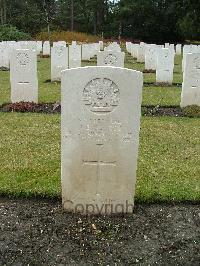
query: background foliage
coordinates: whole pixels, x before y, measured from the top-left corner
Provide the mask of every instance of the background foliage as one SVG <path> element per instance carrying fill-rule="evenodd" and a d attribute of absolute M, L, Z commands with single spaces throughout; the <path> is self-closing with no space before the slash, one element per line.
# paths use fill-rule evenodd
<path fill-rule="evenodd" d="M 179 42 L 187 39 L 194 40 L 200 40 L 200 1 L 194 0 L 115 0 L 0 0 L 0 19 L 1 25 L 11 25 L 23 32 L 27 32 L 33 36 L 40 32 L 45 31 L 49 33 L 51 31 L 74 31 L 103 36 L 107 38 L 118 38 L 119 36 L 132 40 L 142 40 L 148 42 L 163 42 L 168 41 Z"/>
<path fill-rule="evenodd" d="M 16 27 L 10 26 L 8 26 L 4 25 L 6 26 L 1 26 L 0 29 L 0 41 L 5 41 L 3 40 L 12 41 L 27 40 L 31 39 L 31 36 L 28 34 L 18 30 Z"/>

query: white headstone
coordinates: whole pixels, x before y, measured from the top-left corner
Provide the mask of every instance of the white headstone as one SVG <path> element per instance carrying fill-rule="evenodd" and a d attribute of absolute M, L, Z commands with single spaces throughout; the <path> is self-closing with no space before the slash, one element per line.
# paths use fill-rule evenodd
<path fill-rule="evenodd" d="M 158 49 L 156 45 L 152 44 L 153 45 L 146 45 L 145 48 L 145 69 L 148 70 L 156 70 L 157 62 L 157 55 Z"/>
<path fill-rule="evenodd" d="M 144 63 L 145 61 L 145 44 L 141 43 L 141 44 L 137 46 L 137 62 L 140 63 Z"/>
<path fill-rule="evenodd" d="M 13 52 L 11 56 L 10 67 L 10 71 L 11 93 L 11 99 L 12 103 L 19 102 L 33 102 L 37 103 L 38 101 L 38 89 L 37 66 L 37 55 L 36 51 L 20 49 L 21 50 L 13 50 Z"/>
<path fill-rule="evenodd" d="M 183 49 L 183 53 L 182 66 L 182 71 L 184 71 L 185 66 L 186 62 L 186 58 L 187 54 L 192 53 L 198 53 L 200 52 L 197 45 L 184 45 Z"/>
<path fill-rule="evenodd" d="M 99 41 L 100 50 L 103 51 L 104 49 L 104 42 L 103 41 Z"/>
<path fill-rule="evenodd" d="M 171 51 L 175 53 L 175 48 L 174 44 L 170 44 L 169 48 Z"/>
<path fill-rule="evenodd" d="M 9 54 L 10 50 L 8 46 L 9 45 L 0 44 L 0 68 L 3 68 L 1 67 L 8 69 L 9 69 L 10 65 L 10 58 Z"/>
<path fill-rule="evenodd" d="M 176 47 L 176 53 L 177 55 L 181 55 L 182 53 L 182 45 L 181 44 L 177 44 Z"/>
<path fill-rule="evenodd" d="M 181 98 L 181 107 L 185 107 L 191 105 L 196 105 L 200 106 L 200 53 L 194 54 L 196 53 L 192 54 L 188 53 L 186 57 L 186 64 L 183 77 L 182 93 Z"/>
<path fill-rule="evenodd" d="M 62 71 L 68 68 L 68 48 L 63 46 L 53 46 L 51 50 L 51 81 L 60 81 L 61 79 L 61 71 Z"/>
<path fill-rule="evenodd" d="M 42 54 L 43 48 L 43 42 L 41 41 L 37 41 L 37 53 L 39 56 L 41 52 Z"/>
<path fill-rule="evenodd" d="M 81 45 L 70 45 L 69 48 L 69 68 L 76 68 L 81 67 Z"/>
<path fill-rule="evenodd" d="M 132 54 L 133 58 L 137 58 L 137 57 L 138 51 L 137 53 L 139 44 L 132 44 L 131 47 L 131 56 Z"/>
<path fill-rule="evenodd" d="M 97 66 L 112 66 L 125 68 L 124 67 L 125 53 L 123 52 L 118 52 L 106 51 L 102 51 L 97 54 Z"/>
<path fill-rule="evenodd" d="M 128 53 L 131 53 L 131 47 L 132 43 L 130 42 L 126 42 L 126 49 Z"/>
<path fill-rule="evenodd" d="M 89 61 L 91 58 L 91 48 L 89 44 L 83 44 L 82 47 L 82 60 Z"/>
<path fill-rule="evenodd" d="M 85 67 L 62 72 L 62 149 L 62 196 L 63 206 L 67 211 L 102 213 L 132 212 L 134 201 L 133 199 L 135 190 L 136 174 L 138 152 L 141 109 L 142 91 L 143 80 L 142 73 L 135 71 L 126 69 L 111 67 Z"/>
<path fill-rule="evenodd" d="M 43 44 L 43 55 L 46 56 L 50 56 L 51 49 L 50 51 L 51 48 L 50 47 L 50 42 L 49 41 L 45 41 Z"/>
<path fill-rule="evenodd" d="M 172 84 L 173 80 L 174 61 L 175 52 L 170 49 L 166 48 L 163 48 L 158 50 L 157 64 L 156 75 L 156 82 L 159 83 L 165 83 Z"/>

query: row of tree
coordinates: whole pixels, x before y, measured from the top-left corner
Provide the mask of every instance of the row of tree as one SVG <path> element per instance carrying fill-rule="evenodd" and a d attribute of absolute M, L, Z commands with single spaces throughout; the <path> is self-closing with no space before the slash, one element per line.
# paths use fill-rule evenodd
<path fill-rule="evenodd" d="M 124 38 L 132 40 L 136 39 L 150 42 L 181 41 L 186 39 L 195 40 L 200 40 L 200 1 L 194 0 L 0 0 L 0 19 L 1 25 L 12 25 L 23 31 L 33 35 L 41 31 L 62 30 L 67 30 L 84 32 L 102 35 L 105 37 Z"/>

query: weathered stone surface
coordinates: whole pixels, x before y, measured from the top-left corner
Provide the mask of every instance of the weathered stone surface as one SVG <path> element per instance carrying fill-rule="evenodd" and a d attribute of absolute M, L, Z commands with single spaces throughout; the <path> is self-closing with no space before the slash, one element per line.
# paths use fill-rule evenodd
<path fill-rule="evenodd" d="M 63 206 L 67 211 L 102 213 L 132 212 L 134 192 L 135 188 L 138 151 L 141 108 L 143 77 L 141 72 L 125 69 L 112 67 L 85 67 L 83 68 L 74 69 L 62 71 L 62 188 L 62 196 Z"/>

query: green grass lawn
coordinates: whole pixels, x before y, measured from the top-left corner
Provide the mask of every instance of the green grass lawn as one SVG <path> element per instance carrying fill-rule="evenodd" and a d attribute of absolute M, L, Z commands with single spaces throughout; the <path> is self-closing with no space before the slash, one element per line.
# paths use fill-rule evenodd
<path fill-rule="evenodd" d="M 199 140 L 200 132 L 200 119 L 161 117 L 143 117 L 141 125 L 140 143 L 140 147 L 138 167 L 138 177 L 136 193 L 136 198 L 138 201 L 193 200 L 200 200 L 200 144 Z M 61 191 L 60 178 L 60 115 L 29 114 L 9 113 L 0 113 L 1 128 L 0 135 L 0 195 L 29 196 L 38 195 L 51 197 L 60 196 Z"/>
<path fill-rule="evenodd" d="M 39 102 L 55 102 L 60 101 L 60 83 L 53 83 L 49 82 L 51 78 L 50 62 L 50 58 L 38 58 L 38 68 L 39 90 Z M 143 105 L 163 105 L 165 106 L 180 105 L 181 95 L 181 89 L 174 86 L 168 87 L 144 87 L 143 94 Z M 10 91 L 9 76 L 9 72 L 0 71 L 0 105 L 10 102 Z M 174 81 L 176 83 L 182 83 L 181 60 L 181 56 L 176 56 L 175 62 Z M 126 53 L 126 60 L 125 67 L 141 71 L 144 70 L 144 64 L 138 64 L 131 56 Z M 152 83 L 156 81 L 156 77 L 154 73 L 144 73 L 144 82 Z M 91 62 L 82 62 L 82 66 L 92 66 L 96 65 L 96 60 L 92 59 Z"/>
<path fill-rule="evenodd" d="M 171 106 L 178 106 L 180 105 L 181 93 L 181 88 L 172 86 L 173 87 L 167 87 L 163 89 L 163 87 L 144 87 L 143 90 L 143 100 L 142 104 L 145 106 L 150 105 Z"/>

